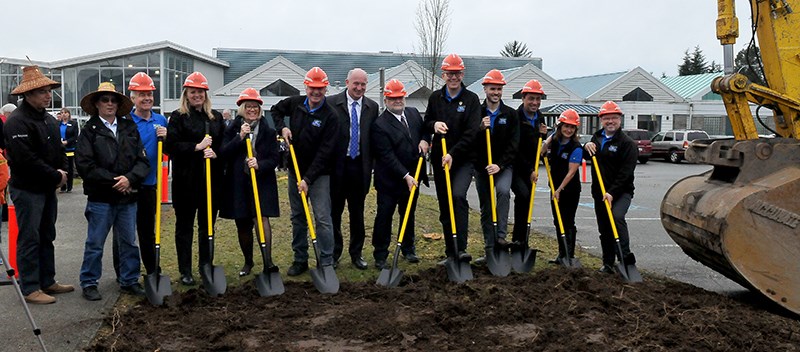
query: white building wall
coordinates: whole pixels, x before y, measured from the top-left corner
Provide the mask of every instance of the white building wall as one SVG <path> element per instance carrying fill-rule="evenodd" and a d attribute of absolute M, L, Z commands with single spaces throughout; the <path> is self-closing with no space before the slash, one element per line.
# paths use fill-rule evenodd
<path fill-rule="evenodd" d="M 194 59 L 194 70 L 202 73 L 208 79 L 209 87 L 211 92 L 220 88 L 224 85 L 224 70 L 222 67 L 210 64 L 204 61 Z"/>
<path fill-rule="evenodd" d="M 622 97 L 638 87 L 645 91 L 652 96 L 654 102 L 674 102 L 675 98 L 652 81 L 652 77 L 648 78 L 642 72 L 636 72 L 632 77 L 620 82 L 618 85 L 603 94 L 603 98 L 599 100 L 613 100 L 617 101 L 622 99 Z"/>

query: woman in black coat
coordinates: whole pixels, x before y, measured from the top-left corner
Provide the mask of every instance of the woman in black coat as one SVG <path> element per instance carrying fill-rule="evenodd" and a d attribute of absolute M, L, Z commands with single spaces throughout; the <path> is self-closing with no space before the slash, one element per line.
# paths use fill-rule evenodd
<path fill-rule="evenodd" d="M 209 251 L 205 170 L 205 159 L 211 159 L 211 187 L 212 191 L 211 224 L 215 222 L 223 178 L 223 164 L 217 153 L 221 151 L 224 128 L 223 118 L 219 112 L 212 110 L 209 98 L 207 81 L 201 73 L 195 72 L 188 76 L 184 84 L 184 89 L 180 99 L 180 108 L 172 112 L 168 125 L 168 133 L 165 143 L 165 149 L 173 164 L 173 176 L 172 191 L 176 222 L 175 227 L 175 238 L 181 282 L 185 285 L 196 285 L 192 273 L 192 249 L 195 213 L 197 217 L 199 244 L 199 268 L 210 261 Z"/>
<path fill-rule="evenodd" d="M 225 168 L 224 197 L 220 213 L 221 217 L 235 220 L 239 242 L 245 261 L 239 273 L 240 276 L 249 275 L 254 265 L 253 256 L 253 230 L 256 218 L 256 213 L 250 171 L 255 169 L 265 239 L 269 255 L 271 255 L 271 229 L 269 217 L 279 217 L 279 210 L 275 169 L 279 161 L 279 148 L 276 137 L 276 131 L 268 125 L 266 117 L 262 117 L 261 100 L 257 91 L 248 87 L 241 93 L 237 102 L 239 106 L 238 115 L 225 132 L 222 153 L 226 161 Z M 246 140 L 250 136 L 253 147 L 254 158 L 247 158 L 247 149 Z"/>

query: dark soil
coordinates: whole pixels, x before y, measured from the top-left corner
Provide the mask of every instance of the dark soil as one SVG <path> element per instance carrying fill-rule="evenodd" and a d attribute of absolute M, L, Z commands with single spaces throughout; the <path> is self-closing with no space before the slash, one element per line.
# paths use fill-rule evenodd
<path fill-rule="evenodd" d="M 400 287 L 391 289 L 368 283 L 343 283 L 337 295 L 322 295 L 309 283 L 286 283 L 286 293 L 279 297 L 261 298 L 251 284 L 230 288 L 223 297 L 211 298 L 198 289 L 170 298 L 164 307 L 154 307 L 143 301 L 126 312 L 107 321 L 109 332 L 87 349 L 94 351 L 442 351 L 791 351 L 800 351 L 800 325 L 797 320 L 688 285 L 664 279 L 647 277 L 643 283 L 628 285 L 615 276 L 584 270 L 555 269 L 503 278 L 492 277 L 482 268 L 475 268 L 476 279 L 460 286 L 449 282 L 443 266 L 404 278 Z"/>

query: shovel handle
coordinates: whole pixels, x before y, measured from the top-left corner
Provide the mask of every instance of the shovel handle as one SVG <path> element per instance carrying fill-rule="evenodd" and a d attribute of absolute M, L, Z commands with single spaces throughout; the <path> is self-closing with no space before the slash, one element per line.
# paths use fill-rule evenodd
<path fill-rule="evenodd" d="M 404 215 L 403 220 L 398 238 L 398 245 L 399 247 L 402 243 L 406 229 L 407 224 L 413 201 L 415 192 L 417 190 L 417 186 L 412 186 Z M 417 165 L 414 177 L 414 180 L 418 182 L 419 180 L 419 176 L 424 157 L 420 155 Z"/>
<path fill-rule="evenodd" d="M 490 194 L 490 198 L 492 214 L 492 222 L 496 224 L 497 223 L 496 200 L 494 188 L 494 179 L 493 175 L 489 175 Z M 486 139 L 486 143 L 488 159 L 488 163 L 487 166 L 492 164 L 491 134 L 489 128 L 485 128 Z"/>
<path fill-rule="evenodd" d="M 604 200 L 607 212 L 612 229 L 615 240 L 619 240 L 617 228 L 614 220 L 610 202 L 608 200 Z M 603 180 L 596 157 L 596 156 L 592 155 L 592 163 L 596 173 L 597 177 L 601 190 L 603 197 L 606 193 L 606 191 Z"/>
<path fill-rule="evenodd" d="M 316 235 L 315 231 L 311 217 L 308 205 L 307 196 L 305 192 L 300 192 L 301 196 L 308 227 L 309 234 L 312 240 L 312 242 L 316 240 Z M 296 178 L 298 183 L 302 180 L 295 152 L 293 147 L 293 143 L 289 143 L 290 154 L 292 158 L 294 171 L 295 171 Z"/>
<path fill-rule="evenodd" d="M 532 186 L 531 188 L 529 205 L 527 219 L 529 225 L 531 221 L 534 204 L 535 193 L 536 187 L 536 182 L 532 182 Z M 535 160 L 534 171 L 538 176 L 539 162 L 540 164 L 541 151 L 542 143 L 540 142 L 537 146 Z"/>
<path fill-rule="evenodd" d="M 162 188 L 163 174 L 161 170 L 157 170 L 156 198 L 155 219 L 155 241 L 154 243 L 157 249 L 160 245 L 161 225 L 161 196 Z M 163 155 L 163 140 L 159 137 L 157 144 L 157 157 L 158 163 L 162 163 Z"/>
<path fill-rule="evenodd" d="M 559 227 L 559 234 L 562 235 L 564 234 L 564 230 L 563 223 L 560 211 L 559 203 L 557 198 L 553 197 L 554 206 Z M 553 181 L 551 175 L 549 163 L 548 158 L 544 158 L 544 162 L 547 174 L 549 185 L 553 194 L 555 194 L 555 189 Z"/>
<path fill-rule="evenodd" d="M 260 202 L 257 183 L 256 176 L 256 171 L 254 168 L 250 168 L 250 173 L 253 192 L 255 205 L 257 224 L 259 236 L 259 244 L 265 244 L 266 240 L 265 239 L 263 223 L 262 219 Z M 252 139 L 252 132 L 245 140 L 247 151 L 247 158 L 253 158 L 253 150 L 251 141 Z"/>
<path fill-rule="evenodd" d="M 206 209 L 207 221 L 207 227 L 209 239 L 213 238 L 212 212 L 212 207 L 211 184 L 211 162 L 210 158 L 205 158 L 206 188 L 206 199 L 207 205 Z M 206 124 L 207 134 L 204 136 L 209 137 L 208 130 L 208 124 Z M 209 145 L 206 149 L 210 149 Z"/>
<path fill-rule="evenodd" d="M 450 172 L 450 166 L 446 164 L 444 168 L 445 172 L 446 185 L 447 191 L 450 219 L 452 235 L 456 236 L 457 232 L 454 213 L 453 200 L 451 185 Z M 446 140 L 443 134 L 441 139 L 443 152 L 443 155 L 447 155 L 447 149 Z"/>

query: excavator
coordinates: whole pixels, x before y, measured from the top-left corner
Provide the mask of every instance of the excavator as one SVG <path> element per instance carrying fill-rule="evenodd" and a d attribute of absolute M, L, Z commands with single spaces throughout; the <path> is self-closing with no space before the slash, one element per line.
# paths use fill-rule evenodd
<path fill-rule="evenodd" d="M 686 152 L 686 160 L 714 166 L 711 170 L 703 174 L 687 177 L 674 184 L 666 194 L 661 206 L 662 225 L 671 237 L 689 256 L 747 288 L 756 291 L 794 314 L 800 314 L 800 12 L 800 0 L 750 0 L 752 34 L 758 40 L 766 85 L 754 84 L 744 75 L 733 70 L 733 46 L 739 34 L 734 0 L 718 0 L 717 36 L 723 46 L 724 75 L 712 81 L 712 91 L 722 96 L 735 138 L 695 141 Z M 755 124 L 756 120 L 767 126 L 761 116 L 768 110 L 772 112 L 775 138 L 760 138 Z M 750 105 L 756 106 L 754 118 Z"/>

